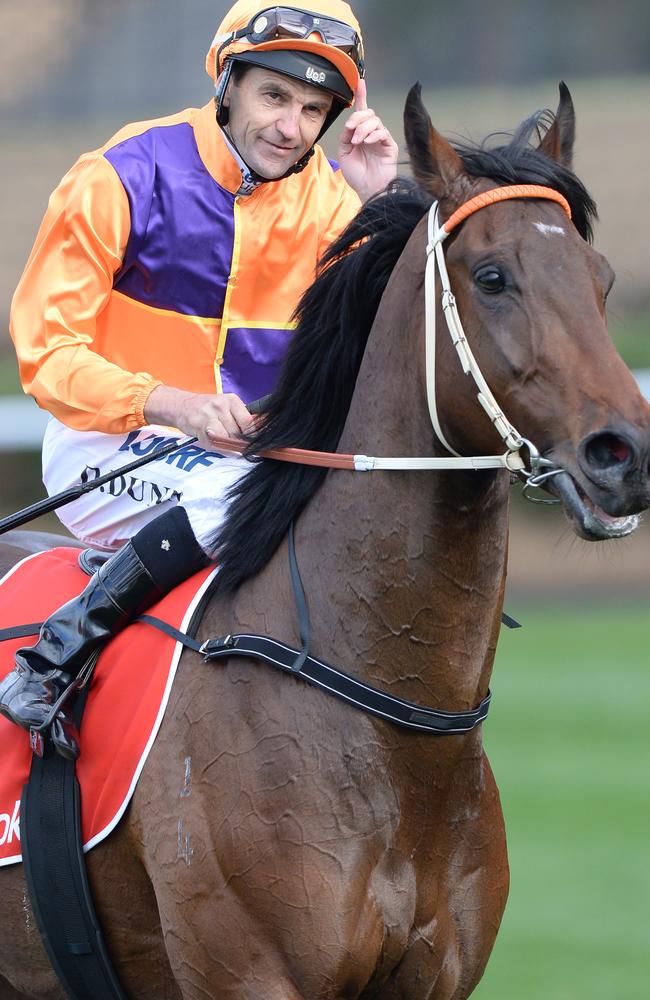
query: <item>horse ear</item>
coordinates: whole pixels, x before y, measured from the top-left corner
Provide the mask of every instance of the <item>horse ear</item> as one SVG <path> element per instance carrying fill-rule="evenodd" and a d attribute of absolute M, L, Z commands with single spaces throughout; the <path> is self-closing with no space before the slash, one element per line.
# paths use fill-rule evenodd
<path fill-rule="evenodd" d="M 573 161 L 573 150 L 575 139 L 575 114 L 573 102 L 568 88 L 562 80 L 559 85 L 560 100 L 554 121 L 544 137 L 538 148 L 543 153 L 560 164 L 571 169 Z"/>
<path fill-rule="evenodd" d="M 448 142 L 441 136 L 433 126 L 421 98 L 421 85 L 417 82 L 408 93 L 404 111 L 404 131 L 413 174 L 418 185 L 426 192 L 438 200 L 442 199 L 459 179 L 465 177 L 465 172 L 461 158 Z"/>

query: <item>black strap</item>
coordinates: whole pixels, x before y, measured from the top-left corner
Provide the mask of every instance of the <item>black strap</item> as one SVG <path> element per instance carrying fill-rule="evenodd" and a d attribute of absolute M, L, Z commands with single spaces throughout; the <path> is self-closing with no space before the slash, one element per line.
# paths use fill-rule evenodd
<path fill-rule="evenodd" d="M 510 629 L 517 629 L 523 627 L 522 624 L 515 619 L 511 616 L 504 612 L 503 612 L 501 616 L 501 621 L 503 625 Z"/>
<path fill-rule="evenodd" d="M 293 674 L 358 708 L 405 728 L 442 735 L 468 732 L 487 717 L 491 696 L 490 691 L 475 709 L 463 712 L 450 712 L 431 708 L 397 698 L 359 680 L 333 666 L 308 655 L 301 670 L 296 673 L 295 664 L 300 651 L 277 640 L 254 634 L 232 634 L 208 640 L 202 644 L 179 630 L 152 616 L 143 615 L 136 619 L 156 628 L 202 655 L 208 660 L 224 658 L 233 655 L 257 658 L 285 672 Z"/>
<path fill-rule="evenodd" d="M 310 620 L 307 602 L 298 566 L 295 548 L 294 522 L 292 520 L 288 534 L 288 553 L 290 573 L 298 617 L 299 629 L 301 644 L 301 650 L 291 667 L 294 672 L 300 672 L 309 658 L 310 629 Z"/>
<path fill-rule="evenodd" d="M 201 651 L 207 660 L 235 655 L 256 657 L 281 670 L 292 673 L 354 706 L 405 728 L 439 734 L 467 733 L 487 717 L 491 696 L 490 691 L 475 709 L 462 712 L 452 712 L 430 708 L 397 698 L 359 680 L 333 666 L 308 655 L 301 670 L 296 674 L 295 665 L 297 650 L 277 640 L 252 634 L 238 634 L 210 640 L 203 644 Z"/>
<path fill-rule="evenodd" d="M 0 629 L 0 642 L 2 641 L 31 636 L 39 634 L 43 622 L 34 623 Z"/>
<path fill-rule="evenodd" d="M 21 805 L 21 841 L 26 882 L 37 923 L 48 957 L 68 996 L 74 1000 L 126 1000 L 108 956 L 94 909 L 88 883 L 82 846 L 80 796 L 74 763 L 52 752 L 42 758 L 33 755 L 29 779 L 23 790 Z M 79 698 L 77 722 L 82 712 L 84 699 Z"/>
<path fill-rule="evenodd" d="M 274 667 L 301 677 L 309 683 L 356 707 L 404 728 L 441 735 L 467 733 L 487 717 L 491 696 L 490 690 L 475 710 L 463 712 L 450 712 L 430 708 L 397 698 L 361 681 L 334 667 L 309 655 L 310 623 L 308 607 L 299 571 L 295 547 L 294 522 L 290 523 L 288 535 L 288 556 L 292 585 L 298 617 L 302 649 L 298 650 L 272 638 L 254 634 L 227 635 L 208 640 L 201 645 L 194 638 L 152 616 L 142 615 L 139 620 L 158 628 L 204 656 L 206 660 L 238 655 L 260 659 Z"/>

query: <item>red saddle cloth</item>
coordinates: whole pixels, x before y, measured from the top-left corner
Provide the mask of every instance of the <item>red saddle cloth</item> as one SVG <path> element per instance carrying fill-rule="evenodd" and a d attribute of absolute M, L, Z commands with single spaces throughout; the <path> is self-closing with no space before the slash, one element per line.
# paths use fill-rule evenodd
<path fill-rule="evenodd" d="M 82 818 L 84 849 L 88 850 L 106 837 L 114 829 L 126 809 L 163 718 L 182 648 L 181 644 L 149 625 L 137 622 L 113 639 L 99 657 L 81 726 L 81 754 L 76 767 L 81 790 Z M 0 581 L 0 628 L 42 621 L 58 607 L 82 591 L 89 579 L 77 565 L 78 549 L 60 548 L 24 559 Z M 0 866 L 21 861 L 19 812 L 22 789 L 28 777 L 31 760 L 28 733 L 0 717 Z M 187 580 L 147 612 L 176 627 L 185 629 L 197 604 L 217 571 L 209 568 Z M 0 642 L 0 679 L 12 669 L 15 649 L 36 642 L 36 636 Z"/>

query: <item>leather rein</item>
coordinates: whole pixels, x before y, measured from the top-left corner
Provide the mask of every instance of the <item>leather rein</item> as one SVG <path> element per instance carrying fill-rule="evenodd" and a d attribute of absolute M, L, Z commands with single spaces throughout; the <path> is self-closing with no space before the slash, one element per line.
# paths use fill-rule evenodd
<path fill-rule="evenodd" d="M 426 248 L 425 301 L 426 382 L 429 413 L 436 437 L 450 454 L 442 457 L 385 457 L 317 451 L 295 448 L 270 449 L 260 453 L 260 457 L 299 464 L 353 471 L 400 470 L 463 470 L 504 469 L 524 480 L 527 488 L 540 485 L 548 478 L 563 471 L 542 457 L 534 444 L 519 433 L 506 417 L 488 386 L 467 340 L 451 287 L 443 249 L 443 242 L 465 219 L 485 207 L 507 200 L 525 198 L 545 199 L 558 203 L 571 219 L 571 209 L 566 199 L 559 191 L 540 185 L 521 184 L 494 188 L 473 197 L 459 207 L 443 224 L 439 224 L 439 208 L 437 200 L 433 202 L 428 214 L 428 242 Z M 435 280 L 436 266 L 440 275 L 442 306 L 448 330 L 465 374 L 471 376 L 477 390 L 477 398 L 506 447 L 505 453 L 496 455 L 462 456 L 449 444 L 441 428 L 436 401 L 436 329 Z M 245 452 L 245 445 L 231 438 L 213 438 L 214 445 L 225 452 L 240 453 Z M 521 453 L 525 448 L 526 458 Z"/>

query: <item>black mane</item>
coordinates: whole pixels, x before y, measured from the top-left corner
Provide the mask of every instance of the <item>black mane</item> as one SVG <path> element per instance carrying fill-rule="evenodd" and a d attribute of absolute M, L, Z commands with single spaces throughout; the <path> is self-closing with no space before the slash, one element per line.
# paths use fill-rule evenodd
<path fill-rule="evenodd" d="M 591 243 L 593 236 L 593 222 L 598 218 L 595 203 L 582 183 L 571 170 L 545 155 L 537 149 L 538 142 L 553 122 L 554 116 L 551 111 L 539 111 L 522 123 L 512 136 L 506 136 L 508 141 L 500 145 L 494 145 L 498 135 L 489 136 L 478 146 L 462 142 L 452 143 L 462 159 L 466 172 L 474 177 L 486 177 L 501 185 L 524 184 L 538 184 L 558 190 L 567 200 L 570 206 L 574 225 L 584 240 Z"/>
<path fill-rule="evenodd" d="M 273 448 L 292 447 L 335 452 L 346 419 L 365 347 L 385 286 L 415 226 L 427 211 L 431 199 L 409 181 L 398 180 L 381 196 L 368 202 L 324 256 L 317 279 L 303 296 L 296 312 L 297 328 L 260 430 L 251 436 L 248 453 L 254 465 L 241 482 L 232 489 L 228 515 L 214 539 L 215 557 L 221 567 L 216 579 L 216 591 L 230 593 L 265 566 L 279 545 L 290 525 L 322 483 L 327 470 L 281 462 L 257 460 L 253 455 Z M 594 201 L 574 174 L 532 147 L 530 143 L 548 121 L 547 112 L 537 114 L 522 125 L 507 143 L 495 147 L 454 144 L 470 176 L 491 178 L 497 184 L 535 183 L 554 188 L 567 197 L 578 233 L 589 241 L 596 212 Z"/>
<path fill-rule="evenodd" d="M 346 419 L 365 347 L 386 283 L 416 224 L 428 210 L 428 200 L 412 183 L 400 179 L 384 196 L 369 201 L 325 254 L 316 281 L 304 294 L 296 312 L 298 326 L 260 430 L 251 439 L 249 454 L 288 446 L 325 451 L 335 451 Z M 216 558 L 221 567 L 215 583 L 218 591 L 231 592 L 266 564 L 288 530 L 290 524 L 320 486 L 327 469 L 254 459 L 255 465 L 241 483 L 231 491 L 232 501 L 225 521 L 215 540 Z"/>

